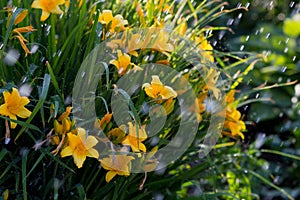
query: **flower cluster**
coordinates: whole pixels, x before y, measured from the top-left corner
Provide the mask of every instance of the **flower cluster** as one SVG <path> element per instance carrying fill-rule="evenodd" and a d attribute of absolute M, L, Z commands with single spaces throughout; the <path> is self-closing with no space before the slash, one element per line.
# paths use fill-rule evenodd
<path fill-rule="evenodd" d="M 131 23 L 127 15 L 115 14 L 122 13 L 106 9 L 97 9 L 97 3 L 91 5 L 87 15 L 87 1 L 49 0 L 34 0 L 30 7 L 41 10 L 32 10 L 31 14 L 27 9 L 19 10 L 17 14 L 8 8 L 7 25 L 11 30 L 7 35 L 18 40 L 25 53 L 25 57 L 32 62 L 44 62 L 45 56 L 37 60 L 38 54 L 27 56 L 33 53 L 27 48 L 30 33 L 41 29 L 46 26 L 51 28 L 51 36 L 38 36 L 47 38 L 47 68 L 40 67 L 41 72 L 49 73 L 44 79 L 39 77 L 35 71 L 38 67 L 34 64 L 27 64 L 28 71 L 21 81 L 30 81 L 33 86 L 38 85 L 40 80 L 44 80 L 43 85 L 35 91 L 36 99 L 32 95 L 32 101 L 27 97 L 21 95 L 18 89 L 1 80 L 6 89 L 2 92 L 3 97 L 0 101 L 0 115 L 4 116 L 6 132 L 5 138 L 10 139 L 10 131 L 16 131 L 17 123 L 25 129 L 26 125 L 31 128 L 30 123 L 42 124 L 44 129 L 38 129 L 43 141 L 35 141 L 34 149 L 38 150 L 47 144 L 53 156 L 60 156 L 65 162 L 71 155 L 77 168 L 83 168 L 85 162 L 91 158 L 107 171 L 105 178 L 106 182 L 113 180 L 116 175 L 123 176 L 129 176 L 133 165 L 137 165 L 145 172 L 155 170 L 159 163 L 156 153 L 160 147 L 164 147 L 175 137 L 181 118 L 179 106 L 183 107 L 188 112 L 196 112 L 197 122 L 203 126 L 195 131 L 199 133 L 208 127 L 205 122 L 209 120 L 210 114 L 208 99 L 221 100 L 222 92 L 217 84 L 220 73 L 214 65 L 216 54 L 203 31 L 192 30 L 184 19 L 177 19 L 180 12 L 173 17 L 174 4 L 169 1 L 158 0 L 145 2 L 136 1 L 132 6 L 135 12 L 134 19 L 140 19 Z M 89 119 L 97 131 L 103 133 L 105 137 L 78 125 L 73 115 L 76 110 L 71 107 L 66 94 L 71 89 L 64 86 L 72 79 L 76 79 L 71 74 L 73 65 L 77 66 L 79 61 L 86 55 L 84 51 L 90 51 L 93 46 L 106 40 L 107 56 L 110 60 L 102 61 L 106 67 L 106 77 L 100 80 L 106 82 L 106 88 L 97 85 L 96 97 L 104 102 L 106 107 L 97 105 L 97 118 Z M 132 100 L 128 101 L 136 110 L 130 112 L 131 119 L 120 125 L 114 122 L 109 95 L 116 95 L 119 91 L 117 82 L 123 78 L 129 76 L 134 78 L 138 72 L 144 73 L 144 79 L 140 80 L 133 93 Z M 233 90 L 226 95 L 226 111 L 224 127 L 222 134 L 237 139 L 237 137 L 244 139 L 245 124 L 242 119 L 241 114 L 236 107 Z M 148 133 L 147 126 L 153 121 L 148 115 L 155 113 L 168 120 L 168 126 L 164 127 L 154 136 Z M 155 62 L 160 68 L 166 67 L 178 72 L 178 76 L 167 72 L 163 73 L 153 72 L 143 65 Z M 64 35 L 62 30 L 56 30 L 55 23 L 60 19 L 73 29 L 69 33 Z M 179 97 L 187 93 L 192 90 L 195 95 L 188 99 L 192 102 L 190 106 L 186 106 L 184 102 L 179 102 Z M 189 63 L 189 51 L 196 52 L 195 61 L 201 65 L 201 72 Z M 70 11 L 73 6 L 78 10 L 77 14 L 83 21 L 75 21 L 69 24 L 67 20 L 74 10 Z M 34 14 L 39 16 L 33 24 L 43 23 L 36 30 L 28 23 Z M 150 28 L 143 30 L 143 36 L 138 32 L 130 32 L 133 26 Z M 178 38 L 172 38 L 167 28 L 174 26 L 174 32 Z M 180 37 L 185 37 L 193 45 L 184 45 Z M 180 59 L 177 53 L 185 48 L 189 48 Z M 76 36 L 79 27 L 82 33 L 81 38 Z M 109 148 L 108 152 L 102 151 L 101 145 Z M 16 118 L 29 118 L 27 122 L 20 121 Z M 82 73 L 82 77 L 87 77 L 91 74 Z M 40 109 L 41 118 L 36 117 Z M 82 45 L 83 49 L 77 48 L 78 44 Z M 48 88 L 56 89 L 48 93 Z M 33 109 L 32 113 L 25 106 Z M 80 26 L 73 28 L 78 22 Z M 62 46 L 58 41 L 65 42 Z M 37 53 L 43 54 L 44 49 Z M 18 27 L 22 23 L 27 25 Z M 71 49 L 70 44 L 76 47 Z M 47 95 L 52 95 L 48 100 Z M 50 112 L 50 117 L 45 120 Z M 173 16 L 172 21 L 168 19 Z"/>

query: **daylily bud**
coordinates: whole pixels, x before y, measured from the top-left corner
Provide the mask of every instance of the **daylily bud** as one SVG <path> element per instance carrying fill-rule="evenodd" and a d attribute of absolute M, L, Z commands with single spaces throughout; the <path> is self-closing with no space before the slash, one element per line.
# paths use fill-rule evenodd
<path fill-rule="evenodd" d="M 50 143 L 53 145 L 58 145 L 60 142 L 60 138 L 56 135 L 54 136 L 50 139 Z"/>
<path fill-rule="evenodd" d="M 68 132 L 71 128 L 71 122 L 69 118 L 67 117 L 68 118 L 64 118 L 62 121 L 63 131 L 64 133 Z"/>
<path fill-rule="evenodd" d="M 54 120 L 54 129 L 56 133 L 62 134 L 63 130 L 63 126 L 56 120 Z"/>

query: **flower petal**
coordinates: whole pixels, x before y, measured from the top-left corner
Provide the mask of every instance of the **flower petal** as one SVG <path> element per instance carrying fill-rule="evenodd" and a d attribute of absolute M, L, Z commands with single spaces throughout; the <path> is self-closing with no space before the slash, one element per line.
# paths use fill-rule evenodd
<path fill-rule="evenodd" d="M 16 115 L 22 118 L 27 118 L 31 115 L 31 111 L 30 111 L 24 107 L 23 107 L 18 110 L 18 114 L 17 112 Z"/>
<path fill-rule="evenodd" d="M 65 0 L 57 0 L 57 5 L 61 5 L 65 3 Z"/>
<path fill-rule="evenodd" d="M 7 105 L 6 104 L 2 104 L 0 107 L 0 115 L 7 116 L 11 115 L 11 114 L 7 108 Z"/>
<path fill-rule="evenodd" d="M 36 0 L 32 3 L 31 7 L 34 8 L 39 8 L 37 9 L 41 8 L 40 1 L 41 0 Z"/>
<path fill-rule="evenodd" d="M 85 142 L 85 145 L 86 149 L 89 149 L 95 146 L 98 142 L 98 140 L 93 136 L 88 136 Z"/>
<path fill-rule="evenodd" d="M 42 14 L 40 20 L 43 21 L 44 21 L 49 17 L 50 13 L 44 10 L 43 9 Z"/>
<path fill-rule="evenodd" d="M 177 93 L 170 87 L 168 86 L 164 86 L 163 90 L 161 90 L 161 93 L 160 93 L 162 97 L 162 98 L 166 99 L 173 98 L 177 97 Z"/>
<path fill-rule="evenodd" d="M 61 157 L 71 156 L 73 154 L 74 150 L 69 146 L 65 147 L 61 152 Z"/>
<path fill-rule="evenodd" d="M 84 142 L 85 144 L 86 138 L 86 131 L 82 128 L 77 128 L 77 133 L 79 137 L 83 144 Z"/>
<path fill-rule="evenodd" d="M 115 171 L 108 171 L 106 175 L 106 182 L 110 182 L 113 177 L 117 175 L 117 172 Z"/>
<path fill-rule="evenodd" d="M 153 75 L 152 78 L 151 84 L 153 84 L 164 85 L 162 83 L 157 75 Z"/>
<path fill-rule="evenodd" d="M 56 7 L 52 10 L 51 11 L 52 13 L 57 14 L 63 14 L 63 12 L 58 6 Z"/>
<path fill-rule="evenodd" d="M 99 154 L 98 151 L 92 148 L 88 150 L 87 149 L 88 153 L 87 156 L 90 157 L 92 157 L 98 159 L 99 158 Z"/>
<path fill-rule="evenodd" d="M 75 151 L 73 154 L 74 161 L 78 168 L 81 168 L 83 164 L 86 159 L 86 155 L 85 154 L 81 154 Z"/>
<path fill-rule="evenodd" d="M 17 123 L 10 121 L 11 128 L 14 129 L 17 125 Z M 17 120 L 17 117 L 14 115 L 10 114 L 9 117 L 14 120 Z"/>

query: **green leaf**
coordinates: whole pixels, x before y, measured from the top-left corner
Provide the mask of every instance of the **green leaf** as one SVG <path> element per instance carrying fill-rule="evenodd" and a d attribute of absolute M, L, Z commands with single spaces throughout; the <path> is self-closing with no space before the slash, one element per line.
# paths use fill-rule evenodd
<path fill-rule="evenodd" d="M 30 116 L 27 120 L 26 123 L 29 124 L 31 124 L 30 123 L 38 112 L 43 105 L 44 102 L 48 93 L 49 85 L 50 85 L 50 81 L 51 79 L 49 74 L 45 74 L 43 83 L 41 95 L 40 94 L 39 100 L 37 104 L 32 112 Z M 22 127 L 22 128 L 17 135 L 15 139 L 15 142 L 21 136 L 24 131 L 26 127 Z"/>
<path fill-rule="evenodd" d="M 283 28 L 284 33 L 289 36 L 294 37 L 300 36 L 300 14 L 297 14 L 292 17 L 294 18 L 288 18 L 284 21 Z"/>

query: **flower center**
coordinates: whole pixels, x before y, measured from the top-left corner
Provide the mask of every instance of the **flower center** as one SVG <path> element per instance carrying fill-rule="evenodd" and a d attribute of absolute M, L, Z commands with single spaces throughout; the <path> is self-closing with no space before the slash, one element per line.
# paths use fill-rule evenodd
<path fill-rule="evenodd" d="M 80 143 L 77 144 L 75 150 L 77 150 L 78 153 L 83 154 L 86 152 L 86 149 L 84 145 L 80 142 Z"/>

